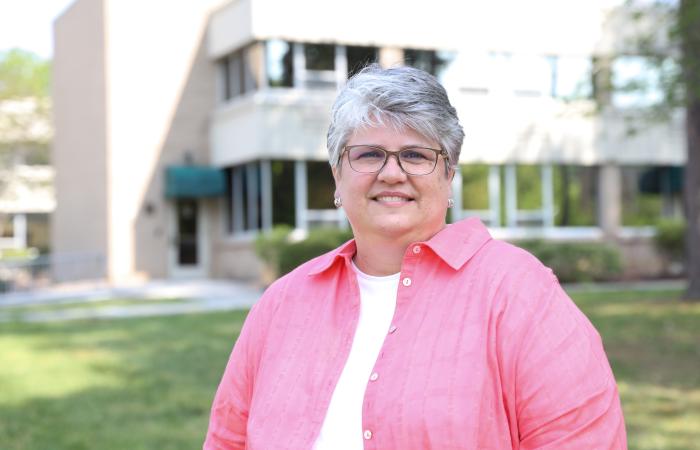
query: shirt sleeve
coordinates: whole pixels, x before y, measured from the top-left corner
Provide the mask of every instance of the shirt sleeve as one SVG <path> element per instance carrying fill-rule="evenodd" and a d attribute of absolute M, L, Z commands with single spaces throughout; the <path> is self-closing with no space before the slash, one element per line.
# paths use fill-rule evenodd
<path fill-rule="evenodd" d="M 273 288 L 271 287 L 253 307 L 247 317 L 238 339 L 235 344 L 215 396 L 211 410 L 209 425 L 203 448 L 205 450 L 223 450 L 244 449 L 246 445 L 246 433 L 249 410 L 252 399 L 255 375 L 260 360 L 260 356 L 264 342 L 264 333 L 265 327 L 268 322 L 269 302 Z"/>
<path fill-rule="evenodd" d="M 618 450 L 627 448 L 625 428 L 617 387 L 598 333 L 567 295 L 554 277 L 549 276 L 550 281 L 542 291 L 542 298 L 530 302 L 526 312 L 519 310 L 521 318 L 530 317 L 520 322 L 526 324 L 515 337 L 518 343 L 513 370 L 515 381 L 514 404 L 521 450 L 550 449 L 581 449 Z"/>

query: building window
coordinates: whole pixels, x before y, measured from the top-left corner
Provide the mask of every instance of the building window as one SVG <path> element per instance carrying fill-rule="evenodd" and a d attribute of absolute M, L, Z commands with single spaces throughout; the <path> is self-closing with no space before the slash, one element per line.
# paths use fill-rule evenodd
<path fill-rule="evenodd" d="M 219 62 L 220 72 L 222 99 L 226 101 L 257 89 L 257 83 L 252 68 L 251 53 L 249 47 L 245 47 L 236 51 L 225 57 Z"/>
<path fill-rule="evenodd" d="M 640 56 L 622 56 L 615 59 L 612 64 L 612 105 L 621 108 L 633 108 L 648 107 L 663 101 L 665 80 L 678 70 L 671 60 L 660 65 L 656 64 L 648 58 Z"/>
<path fill-rule="evenodd" d="M 348 78 L 350 77 L 367 65 L 378 61 L 378 49 L 375 47 L 353 46 L 347 46 L 346 49 L 348 74 Z"/>
<path fill-rule="evenodd" d="M 274 225 L 287 225 L 294 228 L 296 222 L 295 209 L 295 177 L 294 161 L 287 161 L 277 160 L 271 162 L 272 182 L 272 203 L 274 210 L 272 220 Z"/>
<path fill-rule="evenodd" d="M 554 167 L 553 179 L 554 187 L 554 222 L 556 226 L 593 226 L 597 225 L 598 167 L 576 166 L 569 166 L 561 165 Z"/>
<path fill-rule="evenodd" d="M 292 45 L 288 42 L 280 40 L 271 40 L 266 42 L 265 49 L 266 73 L 268 86 L 273 87 L 292 87 L 294 78 L 293 73 L 293 58 Z"/>
<path fill-rule="evenodd" d="M 334 209 L 333 201 L 335 186 L 331 169 L 328 162 L 307 161 L 308 205 L 308 209 Z"/>
<path fill-rule="evenodd" d="M 558 98 L 564 100 L 590 99 L 593 95 L 592 76 L 592 62 L 590 58 L 557 56 L 551 58 L 552 70 L 552 89 L 551 93 L 552 97 Z"/>
<path fill-rule="evenodd" d="M 307 71 L 335 71 L 335 45 L 327 44 L 304 44 L 305 67 Z"/>
<path fill-rule="evenodd" d="M 229 188 L 227 194 L 228 218 L 227 222 L 229 232 L 234 234 L 262 229 L 262 193 L 260 165 L 257 161 L 228 169 Z"/>
<path fill-rule="evenodd" d="M 678 167 L 650 166 L 625 166 L 621 169 L 622 187 L 622 225 L 627 226 L 653 226 L 661 217 L 682 217 L 682 170 Z"/>
<path fill-rule="evenodd" d="M 12 215 L 0 213 L 0 238 L 14 238 L 14 226 L 13 219 Z"/>
<path fill-rule="evenodd" d="M 404 60 L 407 65 L 424 70 L 433 75 L 442 82 L 448 70 L 456 56 L 456 52 L 445 51 L 406 49 L 404 51 Z"/>

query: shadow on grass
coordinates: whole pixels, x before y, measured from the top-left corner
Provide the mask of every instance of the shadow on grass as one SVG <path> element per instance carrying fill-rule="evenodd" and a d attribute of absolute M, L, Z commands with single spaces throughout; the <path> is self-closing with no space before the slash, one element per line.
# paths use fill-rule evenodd
<path fill-rule="evenodd" d="M 140 319 L 37 325 L 19 324 L 3 325 L 0 334 L 0 353 L 5 352 L 3 342 L 15 343 L 15 348 L 10 356 L 15 378 L 19 374 L 25 377 L 22 383 L 0 397 L 0 432 L 5 450 L 45 448 L 58 449 L 189 449 L 201 447 L 207 423 L 212 398 L 228 357 L 247 312 L 230 312 L 214 314 Z M 41 366 L 60 356 L 63 362 L 53 366 Z M 84 379 L 83 388 L 73 389 L 81 380 L 70 379 L 76 374 Z M 0 368 L 2 378 L 8 378 L 6 370 Z M 17 348 L 16 342 L 24 342 L 24 348 Z"/>

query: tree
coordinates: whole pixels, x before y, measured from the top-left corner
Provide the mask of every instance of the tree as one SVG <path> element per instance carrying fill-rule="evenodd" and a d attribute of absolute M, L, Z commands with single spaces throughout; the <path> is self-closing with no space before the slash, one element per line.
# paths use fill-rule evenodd
<path fill-rule="evenodd" d="M 47 98 L 49 94 L 50 62 L 42 59 L 33 53 L 19 49 L 13 49 L 6 52 L 0 52 L 0 101 L 9 99 L 34 98 Z"/>
<path fill-rule="evenodd" d="M 686 247 L 688 279 L 688 285 L 685 295 L 686 299 L 700 301 L 700 0 L 681 0 L 677 12 L 676 26 L 672 31 L 680 42 L 681 54 L 681 70 L 685 96 L 687 149 L 687 159 L 685 173 L 684 198 L 687 223 L 686 240 Z"/>
<path fill-rule="evenodd" d="M 659 86 L 665 94 L 663 100 L 648 109 L 648 117 L 654 120 L 669 117 L 671 111 L 682 107 L 685 111 L 685 127 L 687 159 L 684 174 L 684 210 L 687 223 L 685 241 L 686 266 L 688 283 L 684 296 L 686 300 L 700 301 L 700 0 L 628 0 L 626 4 L 627 12 L 640 23 L 645 22 L 651 29 L 643 30 L 634 37 L 636 41 L 635 46 L 638 52 L 648 57 L 657 69 Z M 644 90 L 649 87 L 643 85 L 631 86 L 631 89 Z M 667 36 L 660 36 L 658 30 L 666 28 Z"/>
<path fill-rule="evenodd" d="M 0 53 L 0 168 L 11 167 L 16 164 L 48 164 L 49 154 L 48 148 L 51 135 L 49 89 L 50 62 L 42 59 L 33 53 L 17 49 Z"/>

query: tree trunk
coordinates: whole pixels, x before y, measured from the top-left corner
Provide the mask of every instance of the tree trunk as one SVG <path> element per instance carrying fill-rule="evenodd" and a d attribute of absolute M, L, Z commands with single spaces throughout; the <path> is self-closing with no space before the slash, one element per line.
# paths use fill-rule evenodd
<path fill-rule="evenodd" d="M 686 95 L 686 108 L 687 158 L 685 170 L 685 183 L 684 187 L 685 209 L 687 221 L 686 246 L 688 285 L 684 298 L 688 300 L 700 301 L 700 0 L 681 0 L 678 16 L 678 30 L 680 35 L 682 51 L 682 64 Z"/>
<path fill-rule="evenodd" d="M 687 221 L 686 244 L 688 287 L 684 299 L 700 301 L 700 100 L 696 99 L 693 103 L 688 105 L 687 114 L 687 135 L 688 139 L 687 158 L 685 173 L 685 197 Z"/>

